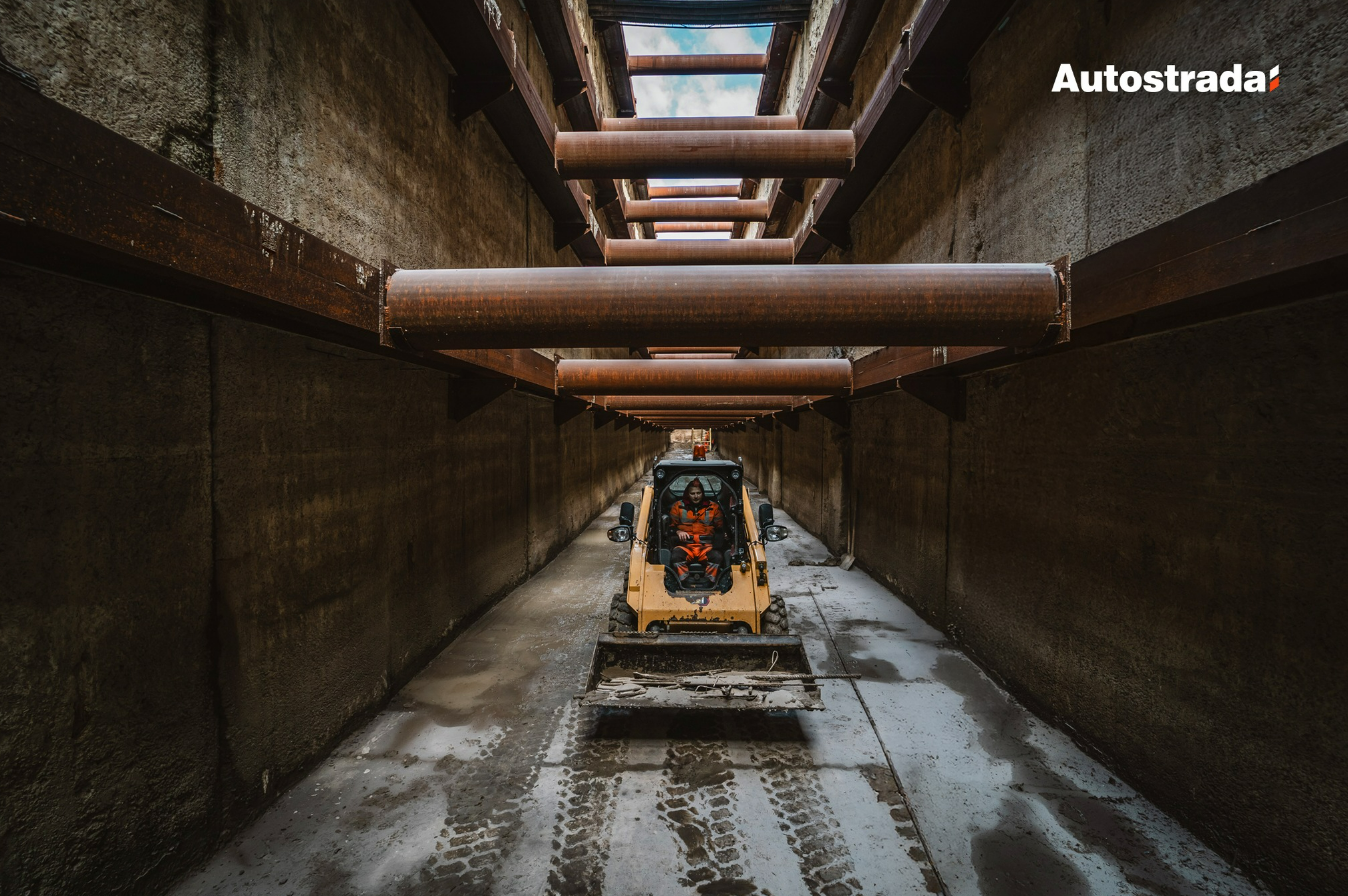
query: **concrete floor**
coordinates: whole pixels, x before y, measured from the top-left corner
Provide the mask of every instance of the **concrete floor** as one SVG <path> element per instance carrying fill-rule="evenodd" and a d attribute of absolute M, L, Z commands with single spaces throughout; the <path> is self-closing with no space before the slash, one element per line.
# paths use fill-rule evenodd
<path fill-rule="evenodd" d="M 609 597 L 619 586 L 627 552 L 604 537 L 616 520 L 616 505 L 599 518 L 551 564 L 493 608 L 417 676 L 375 720 L 354 735 L 176 892 L 180 894 L 682 894 L 959 894 L 1069 896 L 1136 893 L 1203 896 L 1263 892 L 1074 745 L 1067 736 L 1033 717 L 894 596 L 860 571 L 821 566 L 827 549 L 779 512 L 792 537 L 769 548 L 771 575 L 818 672 L 858 672 L 861 680 L 824 682 L 825 712 L 778 716 L 654 715 L 580 710 L 571 698 L 582 687 L 595 634 L 606 624 Z"/>

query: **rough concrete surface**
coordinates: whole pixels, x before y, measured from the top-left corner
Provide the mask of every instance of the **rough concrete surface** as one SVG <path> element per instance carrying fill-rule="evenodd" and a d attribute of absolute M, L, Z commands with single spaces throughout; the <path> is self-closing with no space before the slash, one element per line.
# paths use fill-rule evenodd
<path fill-rule="evenodd" d="M 605 627 L 609 595 L 624 574 L 626 555 L 603 537 L 616 518 L 616 505 L 594 522 L 545 569 L 494 607 L 399 692 L 389 706 L 175 892 L 179 894 L 523 893 L 706 894 L 968 894 L 1251 894 L 1259 892 L 1176 824 L 1025 710 L 880 585 L 859 571 L 820 565 L 828 551 L 783 514 L 794 537 L 769 549 L 770 573 L 818 672 L 861 676 L 824 682 L 825 712 L 748 715 L 581 710 L 572 698 L 583 686 L 594 636 Z"/>
<path fill-rule="evenodd" d="M 1342 142 L 1348 135 L 1343 84 L 1348 68 L 1348 23 L 1338 2 L 1249 4 L 1202 0 L 1192 2 L 1078 3 L 1067 0 L 1038 0 L 1017 4 L 976 55 L 970 68 L 971 108 L 958 122 L 938 110 L 931 114 L 852 221 L 852 250 L 830 252 L 830 260 L 845 262 L 1046 261 L 1066 253 L 1080 259 Z M 1165 68 L 1225 70 L 1238 61 L 1246 69 L 1282 68 L 1283 87 L 1265 94 L 1136 93 L 1056 94 L 1050 92 L 1058 66 L 1065 62 L 1080 70 Z M 898 43 L 897 28 L 874 40 L 858 64 L 856 94 L 869 95 Z M 879 20 L 882 28 L 890 21 L 892 2 Z"/>
<path fill-rule="evenodd" d="M 445 373 L 8 265 L 0 267 L 0 299 L 10 323 L 3 338 L 0 407 L 7 422 L 0 445 L 0 492 L 4 497 L 0 618 L 0 843 L 0 891 L 39 894 L 159 892 L 324 753 L 358 720 L 374 710 L 481 608 L 538 569 L 644 468 L 665 440 L 660 434 L 595 430 L 588 415 L 556 428 L 549 401 L 510 392 L 459 424 L 448 418 L 448 398 L 457 381 Z"/>
<path fill-rule="evenodd" d="M 1185 820 L 1210 843 L 1283 893 L 1338 892 L 1348 879 L 1338 840 L 1348 782 L 1341 742 L 1348 723 L 1342 643 L 1348 624 L 1343 607 L 1344 461 L 1348 454 L 1342 294 L 1125 342 L 1072 352 L 966 378 L 969 400 L 967 422 L 954 422 L 904 393 L 853 403 L 850 445 L 856 556 L 927 618 L 967 646 L 1014 688 L 1099 750 L 1130 782 Z M 799 432 L 723 434 L 723 451 L 742 454 L 757 476 L 779 464 L 785 508 L 804 500 L 807 519 L 815 519 L 822 464 L 820 441 L 803 416 Z M 819 531 L 838 532 L 836 519 Z"/>

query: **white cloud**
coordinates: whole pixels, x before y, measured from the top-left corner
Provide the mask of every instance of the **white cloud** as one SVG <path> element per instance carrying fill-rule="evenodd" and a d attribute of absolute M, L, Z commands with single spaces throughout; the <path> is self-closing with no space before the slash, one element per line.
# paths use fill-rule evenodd
<path fill-rule="evenodd" d="M 637 114 L 641 117 L 673 117 L 755 115 L 761 76 L 678 76 L 638 77 L 632 79 Z M 771 28 L 688 29 L 623 26 L 629 55 L 669 54 L 765 53 Z M 668 180 L 653 180 L 652 184 L 738 183 L 738 179 Z M 729 238 L 728 234 L 661 234 L 660 238 Z"/>
<path fill-rule="evenodd" d="M 628 53 L 634 55 L 678 54 L 685 52 L 674 39 L 670 29 L 634 26 L 623 26 Z"/>
<path fill-rule="evenodd" d="M 756 110 L 760 76 L 682 76 L 638 77 L 632 79 L 634 96 L 638 115 L 644 117 L 754 115 Z"/>
<path fill-rule="evenodd" d="M 770 33 L 770 29 L 725 28 L 703 30 L 706 49 L 699 52 L 716 53 L 766 53 L 767 39 L 766 33 Z"/>

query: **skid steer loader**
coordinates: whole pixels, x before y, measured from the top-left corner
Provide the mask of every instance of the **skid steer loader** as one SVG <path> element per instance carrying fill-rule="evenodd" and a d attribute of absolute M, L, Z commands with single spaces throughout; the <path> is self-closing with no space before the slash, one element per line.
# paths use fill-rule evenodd
<path fill-rule="evenodd" d="M 614 707 L 765 710 L 823 709 L 819 687 L 799 637 L 788 634 L 785 603 L 770 592 L 764 543 L 788 537 L 786 528 L 773 524 L 772 506 L 764 503 L 751 515 L 741 464 L 725 460 L 658 461 L 638 505 L 621 504 L 618 525 L 608 531 L 611 541 L 631 544 L 625 589 L 612 597 L 608 633 L 598 636 L 583 704 Z M 690 535 L 680 524 L 696 512 L 703 531 Z M 685 501 L 685 492 L 695 482 L 703 489 L 703 502 Z"/>

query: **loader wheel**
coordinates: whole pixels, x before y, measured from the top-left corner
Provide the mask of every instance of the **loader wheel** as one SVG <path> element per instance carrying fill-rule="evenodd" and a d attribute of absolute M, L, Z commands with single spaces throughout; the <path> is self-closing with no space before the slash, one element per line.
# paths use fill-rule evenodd
<path fill-rule="evenodd" d="M 761 633 L 767 635 L 785 635 L 789 633 L 788 628 L 787 612 L 782 596 L 772 596 L 769 606 L 763 613 L 761 619 Z"/>
<path fill-rule="evenodd" d="M 621 592 L 613 596 L 610 610 L 608 632 L 630 632 L 635 631 L 637 620 L 636 614 Z"/>

